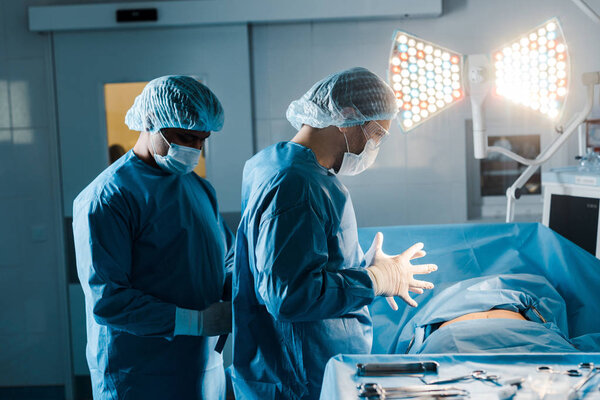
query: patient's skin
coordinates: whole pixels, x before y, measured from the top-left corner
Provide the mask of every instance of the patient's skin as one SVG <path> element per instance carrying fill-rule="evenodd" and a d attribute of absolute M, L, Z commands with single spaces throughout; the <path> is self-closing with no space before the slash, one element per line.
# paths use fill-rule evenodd
<path fill-rule="evenodd" d="M 493 309 L 488 311 L 471 313 L 455 318 L 451 320 L 447 321 L 440 325 L 440 328 L 455 322 L 468 320 L 481 319 L 499 318 L 508 319 L 515 319 L 526 320 L 520 313 L 512 311 L 506 310 L 497 309 Z"/>

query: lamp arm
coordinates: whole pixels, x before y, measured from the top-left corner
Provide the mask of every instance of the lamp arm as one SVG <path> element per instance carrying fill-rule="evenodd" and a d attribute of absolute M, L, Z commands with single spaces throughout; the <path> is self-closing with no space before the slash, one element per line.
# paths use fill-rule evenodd
<path fill-rule="evenodd" d="M 495 152 L 503 154 L 522 164 L 530 166 L 537 166 L 541 165 L 550 159 L 556 152 L 568 139 L 587 118 L 592 109 L 594 93 L 594 85 L 586 85 L 587 93 L 586 103 L 583 111 L 577 114 L 577 116 L 567 127 L 564 132 L 559 136 L 542 152 L 534 159 L 527 159 L 505 148 L 497 146 L 489 146 L 487 150 L 490 152 Z"/>
<path fill-rule="evenodd" d="M 531 165 L 526 168 L 512 185 L 508 188 L 506 192 L 507 202 L 507 207 L 506 222 L 508 223 L 514 221 L 514 207 L 516 199 L 520 198 L 520 189 L 535 173 L 540 166 L 541 165 Z"/>
<path fill-rule="evenodd" d="M 487 151 L 495 151 L 506 155 L 528 166 L 511 186 L 506 190 L 507 202 L 507 207 L 506 222 L 512 222 L 514 218 L 514 201 L 520 197 L 520 189 L 533 175 L 541 165 L 554 155 L 554 154 L 577 128 L 586 120 L 592 110 L 594 95 L 594 86 L 600 83 L 600 72 L 583 73 L 583 82 L 587 89 L 587 94 L 586 103 L 583 111 L 577 114 L 577 115 L 568 126 L 563 134 L 553 141 L 553 143 L 549 146 L 533 160 L 526 159 L 506 149 L 496 146 L 489 147 Z M 527 163 L 518 160 L 521 159 Z"/>
<path fill-rule="evenodd" d="M 535 159 L 528 159 L 521 156 L 503 147 L 497 146 L 488 146 L 488 152 L 494 152 L 502 154 L 522 164 L 527 165 L 539 165 L 542 163 Z"/>
<path fill-rule="evenodd" d="M 483 105 L 488 94 L 492 86 L 492 73 L 491 64 L 488 56 L 484 54 L 477 54 L 473 55 L 469 55 L 466 62 L 467 68 L 466 80 L 470 97 L 472 109 L 474 158 L 479 159 L 483 159 L 487 157 L 487 144 L 486 129 Z"/>
<path fill-rule="evenodd" d="M 586 152 L 587 139 L 586 135 L 585 124 L 580 124 L 578 128 L 578 155 L 581 157 L 585 156 Z"/>
<path fill-rule="evenodd" d="M 483 104 L 487 93 L 471 96 L 473 131 L 473 135 L 474 155 L 476 159 L 483 159 L 487 157 L 488 151 L 486 132 L 486 128 Z"/>
<path fill-rule="evenodd" d="M 596 23 L 600 23 L 600 16 L 586 3 L 582 0 L 572 0 L 578 7 Z"/>

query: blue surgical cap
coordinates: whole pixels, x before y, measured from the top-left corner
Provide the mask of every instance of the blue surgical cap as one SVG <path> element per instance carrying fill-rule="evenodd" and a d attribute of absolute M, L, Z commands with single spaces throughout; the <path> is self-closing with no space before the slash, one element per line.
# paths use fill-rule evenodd
<path fill-rule="evenodd" d="M 298 130 L 305 124 L 317 128 L 324 128 L 328 126 L 345 127 L 359 125 L 371 120 L 392 120 L 398 112 L 397 102 L 393 91 L 386 82 L 365 68 L 357 67 L 333 74 L 316 83 L 312 88 L 299 99 L 291 103 L 287 110 L 286 116 L 289 122 Z"/>
<path fill-rule="evenodd" d="M 126 114 L 125 123 L 131 130 L 153 132 L 166 128 L 179 128 L 206 132 L 217 131 L 221 130 L 224 122 L 224 113 L 221 104 L 214 93 L 204 85 L 191 76 L 164 76 L 150 81 L 136 98 L 133 105 Z"/>

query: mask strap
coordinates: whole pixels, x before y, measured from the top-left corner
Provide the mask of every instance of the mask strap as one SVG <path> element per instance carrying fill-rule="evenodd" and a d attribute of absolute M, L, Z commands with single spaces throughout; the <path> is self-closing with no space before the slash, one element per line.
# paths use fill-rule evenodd
<path fill-rule="evenodd" d="M 366 141 L 368 141 L 370 139 L 365 130 L 363 125 L 360 125 L 361 131 L 362 129 L 363 134 L 365 137 Z"/>
<path fill-rule="evenodd" d="M 150 139 L 153 151 L 153 156 L 157 155 L 156 154 L 156 152 L 154 142 L 152 136 L 154 136 L 158 133 L 161 137 L 167 144 L 169 147 L 170 149 L 171 145 L 170 144 L 162 134 L 159 129 L 159 131 L 150 133 Z"/>
<path fill-rule="evenodd" d="M 350 153 L 350 151 L 346 135 L 344 132 L 342 132 L 344 136 L 347 147 L 347 152 Z"/>

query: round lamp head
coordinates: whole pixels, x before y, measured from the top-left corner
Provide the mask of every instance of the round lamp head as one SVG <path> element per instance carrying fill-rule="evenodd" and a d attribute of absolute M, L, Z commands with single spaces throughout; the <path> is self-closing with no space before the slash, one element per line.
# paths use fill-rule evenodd
<path fill-rule="evenodd" d="M 400 111 L 398 117 L 401 128 L 404 132 L 408 132 L 452 105 L 464 98 L 464 89 L 462 81 L 463 65 L 463 56 L 460 54 L 402 31 L 395 31 L 389 62 L 389 81 L 395 93 Z"/>
<path fill-rule="evenodd" d="M 568 91 L 569 77 L 569 57 L 563 33 L 558 19 L 554 18 L 528 32 L 521 35 L 492 53 L 495 73 L 495 93 L 516 103 L 527 107 L 552 119 L 557 119 L 561 114 L 565 104 Z"/>

